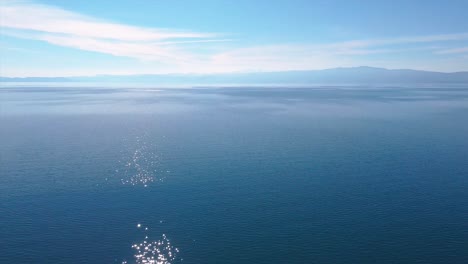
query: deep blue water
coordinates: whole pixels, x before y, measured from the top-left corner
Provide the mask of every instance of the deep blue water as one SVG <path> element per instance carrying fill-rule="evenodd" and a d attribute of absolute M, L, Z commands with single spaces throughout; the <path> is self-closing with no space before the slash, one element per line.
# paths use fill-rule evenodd
<path fill-rule="evenodd" d="M 468 88 L 431 87 L 425 88 L 322 87 L 289 89 L 279 88 L 165 89 L 1 87 L 0 95 L 0 263 L 139 263 L 138 246 L 144 256 L 166 258 L 162 263 L 381 263 L 468 263 Z"/>

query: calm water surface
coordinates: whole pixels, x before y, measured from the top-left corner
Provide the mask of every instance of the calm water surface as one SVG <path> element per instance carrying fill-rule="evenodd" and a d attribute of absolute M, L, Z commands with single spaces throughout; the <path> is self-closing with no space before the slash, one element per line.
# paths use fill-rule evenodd
<path fill-rule="evenodd" d="M 0 263 L 144 263 L 147 259 L 160 263 L 419 263 L 468 263 L 468 87 L 386 88 L 361 87 L 267 88 L 152 89 L 148 88 L 4 87 L 0 91 Z"/>

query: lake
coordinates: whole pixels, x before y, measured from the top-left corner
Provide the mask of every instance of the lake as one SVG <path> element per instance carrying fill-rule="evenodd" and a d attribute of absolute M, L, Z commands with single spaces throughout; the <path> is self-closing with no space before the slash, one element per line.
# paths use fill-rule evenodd
<path fill-rule="evenodd" d="M 468 86 L 394 87 L 324 86 L 291 88 L 245 87 L 209 88 L 93 87 L 9 86 L 3 83 L 0 92 L 0 263 L 144 263 L 147 259 L 161 263 L 370 263 L 468 263 Z"/>

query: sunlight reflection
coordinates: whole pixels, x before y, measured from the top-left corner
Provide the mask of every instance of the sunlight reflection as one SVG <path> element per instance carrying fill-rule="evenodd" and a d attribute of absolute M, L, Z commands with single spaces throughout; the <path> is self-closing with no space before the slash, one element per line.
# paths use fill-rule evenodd
<path fill-rule="evenodd" d="M 164 171 L 160 169 L 160 155 L 154 152 L 150 145 L 148 140 L 143 140 L 142 137 L 137 137 L 134 145 L 135 149 L 132 154 L 131 158 L 127 161 L 121 162 L 119 163 L 123 163 L 123 176 L 120 180 L 122 184 L 135 186 L 140 185 L 144 187 L 148 187 L 151 183 L 164 181 L 164 174 L 170 171 Z M 119 173 L 119 170 L 116 170 L 116 173 Z"/>
<path fill-rule="evenodd" d="M 151 241 L 147 234 L 145 235 L 144 240 L 134 244 L 130 247 L 135 251 L 133 256 L 136 264 L 144 263 L 159 264 L 172 264 L 184 260 L 178 257 L 179 249 L 173 246 L 170 241 L 164 233 L 160 239 L 155 241 Z M 127 264 L 132 262 L 123 261 L 122 264 Z M 142 224 L 137 224 L 138 228 L 140 228 Z M 148 230 L 147 226 L 144 230 Z"/>

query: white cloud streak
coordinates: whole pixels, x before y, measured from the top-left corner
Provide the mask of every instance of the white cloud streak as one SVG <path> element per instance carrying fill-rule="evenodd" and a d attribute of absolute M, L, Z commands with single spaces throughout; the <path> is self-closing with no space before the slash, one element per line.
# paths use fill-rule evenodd
<path fill-rule="evenodd" d="M 133 58 L 145 61 L 155 61 L 165 64 L 174 64 L 186 62 L 192 60 L 195 55 L 178 46 L 193 43 L 225 42 L 231 40 L 213 38 L 218 35 L 211 33 L 203 33 L 174 30 L 139 27 L 104 21 L 65 10 L 56 7 L 38 4 L 28 1 L 2 1 L 0 5 L 0 16 L 1 34 L 19 38 L 41 40 L 54 45 L 119 56 Z"/>
<path fill-rule="evenodd" d="M 90 17 L 51 6 L 38 4 L 26 1 L 4 1 L 0 3 L 1 13 L 1 27 L 28 30 L 34 30 L 34 31 L 78 36 L 88 38 L 109 39 L 125 41 L 155 41 L 167 39 L 184 38 L 201 38 L 214 37 L 214 34 L 188 32 L 139 27 L 103 21 Z"/>
<path fill-rule="evenodd" d="M 468 47 L 460 47 L 462 48 L 457 48 L 441 50 L 436 53 L 438 54 L 455 54 L 464 53 L 468 53 Z"/>

